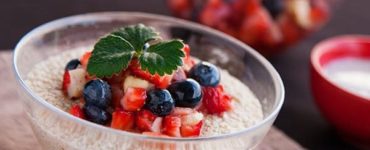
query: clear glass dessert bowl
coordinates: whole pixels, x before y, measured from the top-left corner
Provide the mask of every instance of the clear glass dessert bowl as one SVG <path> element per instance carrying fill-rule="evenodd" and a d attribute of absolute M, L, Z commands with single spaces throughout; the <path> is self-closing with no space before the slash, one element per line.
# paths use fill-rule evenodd
<path fill-rule="evenodd" d="M 18 90 L 24 105 L 24 109 L 36 136 L 44 149 L 136 149 L 208 149 L 216 150 L 235 149 L 252 149 L 261 141 L 271 127 L 281 108 L 284 100 L 284 88 L 280 76 L 270 63 L 253 49 L 232 37 L 207 27 L 179 19 L 151 14 L 128 12 L 105 12 L 86 14 L 68 17 L 56 20 L 37 27 L 22 38 L 15 48 L 13 63 L 15 75 L 19 85 Z M 264 119 L 249 128 L 236 132 L 214 136 L 191 138 L 176 138 L 150 137 L 139 134 L 117 130 L 77 118 L 47 102 L 26 85 L 27 75 L 36 64 L 54 55 L 81 47 L 92 47 L 99 38 L 114 29 L 122 26 L 140 23 L 155 27 L 164 38 L 181 38 L 192 47 L 191 55 L 212 63 L 224 69 L 248 86 L 260 101 L 263 111 Z"/>

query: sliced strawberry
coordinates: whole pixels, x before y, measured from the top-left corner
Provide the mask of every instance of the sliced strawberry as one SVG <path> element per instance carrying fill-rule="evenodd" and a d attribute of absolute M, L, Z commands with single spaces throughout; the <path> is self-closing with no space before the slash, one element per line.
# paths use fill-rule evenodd
<path fill-rule="evenodd" d="M 85 67 L 86 69 L 88 62 L 88 61 L 91 56 L 92 52 L 90 51 L 86 52 L 85 52 L 80 59 L 80 62 L 84 69 Z"/>
<path fill-rule="evenodd" d="M 153 75 L 146 71 L 142 70 L 138 63 L 137 64 L 137 60 L 133 60 L 131 63 L 129 68 L 132 74 L 143 79 L 148 81 L 152 83 L 158 88 L 163 89 L 167 88 L 170 84 L 172 79 L 172 75 L 167 75 L 161 76 L 157 74 Z"/>
<path fill-rule="evenodd" d="M 71 82 L 70 75 L 68 70 L 65 70 L 63 77 L 62 85 L 62 89 L 65 94 L 68 95 L 68 92 L 67 91 L 69 86 Z"/>
<path fill-rule="evenodd" d="M 136 125 L 139 130 L 142 131 L 152 131 L 152 126 L 154 121 L 156 120 L 157 116 L 156 116 L 149 111 L 150 110 L 143 109 L 137 113 L 136 121 Z"/>
<path fill-rule="evenodd" d="M 198 122 L 197 124 L 193 125 L 182 125 L 180 129 L 181 131 L 181 136 L 184 137 L 198 137 L 200 135 L 202 126 L 203 125 L 203 121 Z"/>
<path fill-rule="evenodd" d="M 83 119 L 85 118 L 85 116 L 82 110 L 79 105 L 74 105 L 70 108 L 70 112 L 69 110 L 70 114 L 71 114 L 76 117 Z"/>
<path fill-rule="evenodd" d="M 111 127 L 116 129 L 125 130 L 131 130 L 133 128 L 135 119 L 134 114 L 134 113 L 121 110 L 117 110 L 112 113 L 112 118 Z"/>
<path fill-rule="evenodd" d="M 81 68 L 76 68 L 78 69 L 70 70 L 65 70 L 65 72 L 63 76 L 62 87 L 63 92 L 70 98 L 78 98 L 82 96 L 82 92 L 84 88 L 85 82 L 86 84 L 85 74 L 86 74 L 85 70 Z"/>
<path fill-rule="evenodd" d="M 156 137 L 169 137 L 169 136 L 156 132 L 143 132 L 142 134 L 144 135 Z"/>
<path fill-rule="evenodd" d="M 129 111 L 137 111 L 141 109 L 144 106 L 146 98 L 147 98 L 146 91 L 146 89 L 140 88 L 133 88 L 129 87 L 125 93 L 124 96 L 121 101 L 121 104 L 124 110 Z"/>
<path fill-rule="evenodd" d="M 203 96 L 203 105 L 207 110 L 208 113 L 215 114 L 219 114 L 226 111 L 230 110 L 232 108 L 231 105 L 231 96 L 230 96 L 224 92 L 223 88 L 224 87 L 220 85 L 216 87 L 204 87 L 202 88 Z"/>
<path fill-rule="evenodd" d="M 168 136 L 177 137 L 181 137 L 180 129 L 181 125 L 181 118 L 179 116 L 169 115 L 167 116 L 165 116 L 164 119 L 163 124 L 162 133 L 168 135 Z"/>

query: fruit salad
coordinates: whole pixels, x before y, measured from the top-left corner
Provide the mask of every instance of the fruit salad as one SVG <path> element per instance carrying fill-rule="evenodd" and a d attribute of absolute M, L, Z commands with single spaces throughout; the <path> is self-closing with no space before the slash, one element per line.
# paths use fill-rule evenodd
<path fill-rule="evenodd" d="M 191 20 L 196 21 L 229 34 L 252 46 L 258 51 L 267 56 L 274 54 L 295 43 L 313 31 L 319 28 L 324 23 L 327 21 L 329 13 L 328 5 L 326 0 L 168 0 L 169 7 L 174 15 L 178 17 Z"/>
<path fill-rule="evenodd" d="M 112 32 L 98 40 L 91 50 L 72 50 L 48 59 L 37 66 L 28 76 L 28 85 L 48 102 L 78 118 L 111 128 L 127 132 L 131 132 L 147 136 L 170 137 L 189 137 L 208 136 L 231 133 L 242 130 L 255 124 L 263 119 L 262 109 L 258 100 L 253 94 L 248 87 L 225 71 L 210 63 L 190 56 L 190 46 L 177 39 L 163 40 L 155 29 L 141 24 L 122 27 Z M 60 76 L 61 80 L 55 79 Z M 50 71 L 52 67 L 54 71 Z"/>

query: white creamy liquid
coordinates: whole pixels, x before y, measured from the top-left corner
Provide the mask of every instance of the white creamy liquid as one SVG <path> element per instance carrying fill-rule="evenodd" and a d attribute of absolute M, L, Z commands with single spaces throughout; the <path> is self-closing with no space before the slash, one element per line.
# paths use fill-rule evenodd
<path fill-rule="evenodd" d="M 333 81 L 342 87 L 352 92 L 367 98 L 370 99 L 370 59 L 363 59 L 350 57 L 348 58 L 344 58 L 335 60 L 329 63 L 325 66 L 325 73 L 331 78 L 329 79 Z"/>

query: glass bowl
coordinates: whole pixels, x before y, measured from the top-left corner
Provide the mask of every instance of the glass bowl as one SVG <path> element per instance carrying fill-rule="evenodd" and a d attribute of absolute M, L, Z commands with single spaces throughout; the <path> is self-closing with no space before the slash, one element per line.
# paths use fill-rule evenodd
<path fill-rule="evenodd" d="M 255 147 L 263 138 L 276 118 L 284 100 L 284 88 L 281 79 L 276 71 L 269 62 L 254 50 L 241 42 L 227 35 L 207 27 L 179 19 L 151 14 L 127 12 L 101 12 L 68 17 L 56 20 L 37 27 L 22 38 L 15 48 L 13 62 L 15 75 L 19 85 L 19 94 L 22 99 L 27 116 L 39 141 L 45 149 L 171 149 L 208 149 L 216 150 L 233 149 L 249 149 Z M 192 55 L 215 64 L 228 71 L 250 87 L 261 103 L 263 107 L 264 119 L 253 126 L 238 132 L 216 136 L 193 138 L 172 138 L 150 137 L 128 132 L 113 129 L 95 124 L 72 116 L 48 103 L 29 88 L 25 82 L 28 72 L 38 63 L 59 53 L 83 46 L 92 47 L 98 38 L 119 27 L 138 23 L 143 23 L 154 27 L 159 30 L 164 38 L 181 38 L 192 47 Z"/>
<path fill-rule="evenodd" d="M 198 22 L 226 33 L 235 37 L 251 46 L 265 56 L 270 56 L 278 53 L 299 41 L 311 33 L 317 30 L 329 19 L 330 9 L 337 0 L 167 0 L 168 7 L 174 16 Z"/>

